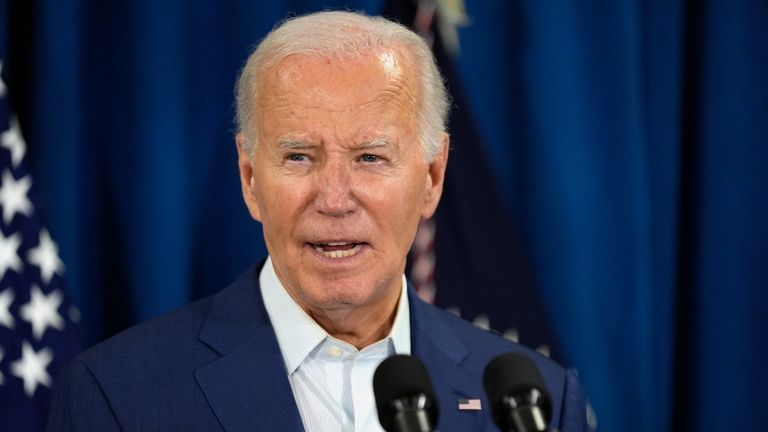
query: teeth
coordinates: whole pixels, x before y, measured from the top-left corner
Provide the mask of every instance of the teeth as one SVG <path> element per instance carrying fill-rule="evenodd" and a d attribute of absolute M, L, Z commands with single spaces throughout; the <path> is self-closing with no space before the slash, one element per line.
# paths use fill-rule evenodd
<path fill-rule="evenodd" d="M 330 242 L 326 244 L 330 246 L 340 246 L 350 244 L 347 242 Z"/>
<path fill-rule="evenodd" d="M 351 256 L 359 252 L 362 246 L 358 244 L 352 248 L 344 250 L 325 251 L 320 246 L 315 246 L 315 250 L 319 253 L 328 258 L 343 258 Z M 347 244 L 348 243 L 340 243 L 334 244 L 330 243 L 327 245 L 335 246 Z"/>

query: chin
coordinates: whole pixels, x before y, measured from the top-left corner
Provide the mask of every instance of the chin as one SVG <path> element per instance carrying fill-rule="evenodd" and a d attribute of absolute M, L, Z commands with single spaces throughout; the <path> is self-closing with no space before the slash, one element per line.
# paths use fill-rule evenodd
<path fill-rule="evenodd" d="M 316 304 L 325 308 L 342 308 L 359 306 L 367 303 L 371 301 L 373 297 L 373 290 L 363 290 L 359 289 L 359 285 L 353 285 L 347 282 L 343 283 L 341 287 L 339 282 L 325 284 L 324 286 L 315 288 L 313 298 Z"/>

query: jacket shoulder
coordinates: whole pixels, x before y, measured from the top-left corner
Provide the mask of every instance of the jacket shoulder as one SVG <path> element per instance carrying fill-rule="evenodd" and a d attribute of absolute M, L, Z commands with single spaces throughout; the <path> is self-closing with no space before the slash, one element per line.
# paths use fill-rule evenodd
<path fill-rule="evenodd" d="M 460 366 L 471 376 L 481 379 L 486 365 L 495 357 L 501 354 L 512 352 L 521 353 L 529 357 L 536 365 L 550 394 L 552 405 L 552 424 L 564 432 L 586 432 L 591 431 L 586 422 L 586 402 L 579 383 L 574 373 L 550 358 L 522 344 L 506 339 L 496 332 L 480 328 L 469 322 L 446 311 L 430 305 L 425 305 L 420 321 L 426 328 L 422 329 L 427 332 L 445 332 L 451 334 L 450 338 L 442 338 L 443 342 L 461 346 L 463 353 Z M 452 350 L 458 351 L 459 347 Z"/>
<path fill-rule="evenodd" d="M 466 348 L 468 360 L 475 358 L 483 362 L 482 368 L 495 356 L 509 352 L 517 352 L 527 355 L 536 363 L 543 375 L 551 374 L 564 381 L 566 370 L 554 360 L 527 346 L 503 337 L 498 332 L 481 328 L 449 312 L 433 306 L 429 306 L 431 318 L 438 321 L 449 328 L 452 333 Z"/>
<path fill-rule="evenodd" d="M 213 298 L 211 296 L 185 306 L 159 317 L 142 322 L 119 333 L 95 345 L 78 356 L 77 360 L 92 369 L 107 368 L 114 366 L 123 368 L 133 363 L 145 364 L 144 362 L 157 359 L 180 351 L 185 351 L 196 342 L 197 337 Z"/>

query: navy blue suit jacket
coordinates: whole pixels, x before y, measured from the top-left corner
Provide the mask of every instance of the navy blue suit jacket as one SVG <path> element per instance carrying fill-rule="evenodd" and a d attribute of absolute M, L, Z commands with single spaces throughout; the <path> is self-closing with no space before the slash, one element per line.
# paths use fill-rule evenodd
<path fill-rule="evenodd" d="M 75 359 L 60 375 L 57 381 L 48 427 L 49 432 L 80 431 L 228 431 L 302 431 L 303 427 L 273 328 L 264 307 L 258 283 L 259 266 L 255 266 L 223 291 L 163 317 L 140 324 L 92 348 Z M 534 359 L 540 369 L 553 400 L 553 426 L 564 432 L 588 431 L 585 418 L 585 401 L 575 377 L 552 361 L 423 302 L 410 292 L 412 353 L 424 362 L 431 375 L 441 408 L 438 428 L 443 431 L 495 431 L 482 387 L 482 373 L 486 363 L 498 353 L 523 350 Z M 482 398 L 482 412 L 458 411 L 457 400 L 463 398 Z"/>

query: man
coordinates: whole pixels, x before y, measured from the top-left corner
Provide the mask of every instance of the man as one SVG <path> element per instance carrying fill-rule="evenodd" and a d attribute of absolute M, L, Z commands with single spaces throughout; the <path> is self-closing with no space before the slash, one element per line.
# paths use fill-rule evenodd
<path fill-rule="evenodd" d="M 494 431 L 481 385 L 482 370 L 493 356 L 508 351 L 528 351 L 421 302 L 407 286 L 404 276 L 405 260 L 420 219 L 431 217 L 440 199 L 449 150 L 445 127 L 448 105 L 446 92 L 427 44 L 411 31 L 383 19 L 346 12 L 324 12 L 289 20 L 269 34 L 248 59 L 239 79 L 237 95 L 239 169 L 243 196 L 252 217 L 262 223 L 269 256 L 217 295 L 131 329 L 85 352 L 60 376 L 49 426 L 50 431 L 168 431 L 255 431 L 380 431 L 370 382 L 376 366 L 389 355 L 400 353 L 417 355 L 430 371 L 442 409 L 438 428 L 444 431 Z M 553 426 L 565 432 L 586 430 L 584 401 L 574 377 L 552 362 L 531 352 L 553 397 Z M 460 411 L 457 400 L 482 397 L 483 411 Z"/>

